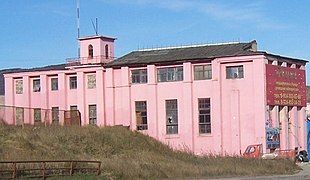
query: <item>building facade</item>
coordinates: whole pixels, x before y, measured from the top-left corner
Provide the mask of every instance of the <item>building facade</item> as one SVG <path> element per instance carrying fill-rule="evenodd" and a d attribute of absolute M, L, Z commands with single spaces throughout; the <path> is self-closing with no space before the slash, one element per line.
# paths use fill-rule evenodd
<path fill-rule="evenodd" d="M 179 47 L 134 51 L 118 59 L 114 58 L 114 38 L 102 36 L 92 36 L 80 39 L 80 58 L 68 60 L 66 64 L 33 69 L 21 72 L 5 74 L 5 105 L 18 108 L 14 112 L 5 114 L 7 123 L 20 125 L 25 124 L 34 124 L 38 122 L 64 124 L 64 117 L 56 112 L 60 110 L 79 110 L 82 125 L 93 124 L 100 126 L 122 125 L 149 135 L 175 148 L 189 151 L 199 154 L 239 154 L 244 151 L 247 146 L 253 144 L 263 144 L 265 152 L 276 148 L 283 149 L 306 148 L 306 135 L 305 122 L 306 116 L 305 65 L 307 61 L 299 59 L 285 57 L 258 51 L 256 41 L 244 43 L 233 43 Z M 42 114 L 42 109 L 51 109 L 51 114 Z M 33 111 L 23 111 L 29 107 L 34 108 Z M 46 116 L 51 116 L 51 118 L 41 118 Z"/>

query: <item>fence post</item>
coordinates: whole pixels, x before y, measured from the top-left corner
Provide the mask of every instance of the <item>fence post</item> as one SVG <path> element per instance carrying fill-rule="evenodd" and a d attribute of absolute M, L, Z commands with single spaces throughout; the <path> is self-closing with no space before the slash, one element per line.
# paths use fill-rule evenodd
<path fill-rule="evenodd" d="M 70 164 L 70 176 L 74 175 L 73 174 L 73 161 L 71 161 Z"/>
<path fill-rule="evenodd" d="M 42 165 L 42 178 L 45 180 L 45 169 L 46 167 L 45 166 L 46 164 L 43 160 Z"/>
<path fill-rule="evenodd" d="M 101 173 L 101 162 L 98 163 L 97 175 L 100 175 Z"/>
<path fill-rule="evenodd" d="M 12 178 L 15 179 L 16 179 L 17 175 L 17 169 L 16 164 L 17 163 L 13 162 L 13 174 Z"/>

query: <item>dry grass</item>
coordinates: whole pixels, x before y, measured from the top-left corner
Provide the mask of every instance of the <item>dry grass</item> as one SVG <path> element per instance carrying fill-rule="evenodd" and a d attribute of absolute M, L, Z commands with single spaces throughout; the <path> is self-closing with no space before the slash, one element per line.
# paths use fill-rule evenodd
<path fill-rule="evenodd" d="M 89 126 L 90 127 L 47 127 L 32 127 L 24 128 L 0 126 L 0 160 L 44 160 L 67 159 L 92 160 L 98 160 L 102 161 L 102 178 L 113 179 L 156 179 L 160 178 L 201 177 L 219 177 L 242 176 L 250 176 L 280 174 L 291 174 L 299 169 L 294 163 L 288 160 L 271 160 L 245 159 L 238 157 L 216 157 L 212 156 L 206 157 L 199 157 L 186 153 L 172 150 L 168 146 L 164 145 L 150 137 L 145 136 L 137 132 L 129 131 L 121 127 L 109 127 L 101 128 Z"/>

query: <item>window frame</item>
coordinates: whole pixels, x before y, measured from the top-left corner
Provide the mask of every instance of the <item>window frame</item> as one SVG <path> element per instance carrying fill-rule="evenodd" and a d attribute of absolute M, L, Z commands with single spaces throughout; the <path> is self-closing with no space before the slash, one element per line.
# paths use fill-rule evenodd
<path fill-rule="evenodd" d="M 184 71 L 183 66 L 176 66 L 174 67 L 163 67 L 157 68 L 157 82 L 161 83 L 162 82 L 172 82 L 183 81 L 184 79 Z"/>
<path fill-rule="evenodd" d="M 15 110 L 15 125 L 23 125 L 24 123 L 24 108 L 22 107 L 16 107 Z"/>
<path fill-rule="evenodd" d="M 40 108 L 34 108 L 33 111 L 33 118 L 35 123 L 40 122 L 42 122 L 42 111 L 41 113 L 42 109 Z M 37 115 L 39 116 L 36 116 Z"/>
<path fill-rule="evenodd" d="M 89 44 L 88 47 L 88 58 L 91 59 L 94 57 L 94 50 L 92 44 Z"/>
<path fill-rule="evenodd" d="M 148 83 L 148 76 L 147 69 L 134 69 L 132 70 L 131 71 L 131 84 L 144 84 Z M 138 73 L 135 73 L 136 72 Z"/>
<path fill-rule="evenodd" d="M 197 65 L 194 65 L 194 80 L 208 80 L 212 79 L 212 64 L 201 64 Z M 200 67 L 202 67 L 202 69 L 200 70 L 196 70 Z"/>
<path fill-rule="evenodd" d="M 135 108 L 136 122 L 137 122 L 136 124 L 137 130 L 148 130 L 148 126 L 147 113 L 147 101 L 135 101 Z M 141 123 L 138 123 L 138 122 L 140 118 Z"/>
<path fill-rule="evenodd" d="M 231 66 L 226 66 L 226 79 L 243 79 L 244 77 L 244 65 L 235 65 Z M 232 71 L 233 70 L 235 71 Z"/>
<path fill-rule="evenodd" d="M 89 105 L 88 106 L 88 113 L 89 119 L 88 117 L 89 121 L 89 124 L 92 125 L 97 125 L 97 105 L 95 104 L 91 104 Z M 91 110 L 94 110 L 94 113 L 91 112 Z M 94 109 L 91 108 L 95 107 L 94 108 Z"/>
<path fill-rule="evenodd" d="M 97 83 L 96 78 L 96 74 L 87 74 L 87 89 L 95 89 L 96 87 L 96 81 Z M 90 79 L 91 81 L 90 77 L 94 77 L 94 81 L 93 84 L 90 84 Z"/>
<path fill-rule="evenodd" d="M 72 91 L 72 89 L 77 89 L 77 76 L 70 76 L 69 79 L 69 87 Z"/>
<path fill-rule="evenodd" d="M 33 92 L 40 92 L 41 88 L 41 84 L 40 79 L 36 78 L 38 79 L 34 79 L 33 78 L 32 83 Z"/>
<path fill-rule="evenodd" d="M 60 115 L 59 111 L 60 113 L 59 107 L 52 107 L 51 112 L 52 110 L 52 123 L 54 124 L 58 123 L 56 124 L 59 124 L 59 118 L 60 120 L 59 115 Z"/>
<path fill-rule="evenodd" d="M 198 98 L 198 124 L 199 134 L 210 134 L 212 133 L 211 114 L 211 98 Z M 201 120 L 203 117 L 204 121 L 202 122 Z"/>
<path fill-rule="evenodd" d="M 51 80 L 51 91 L 58 91 L 58 87 L 59 89 L 58 84 L 58 78 L 56 77 L 52 77 Z M 55 84 L 56 82 L 56 86 Z"/>
<path fill-rule="evenodd" d="M 169 135 L 177 134 L 179 133 L 178 126 L 179 126 L 178 119 L 178 100 L 176 99 L 167 99 L 169 100 L 165 100 L 166 119 L 166 134 Z"/>
<path fill-rule="evenodd" d="M 15 79 L 15 93 L 18 94 L 23 94 L 23 79 Z"/>

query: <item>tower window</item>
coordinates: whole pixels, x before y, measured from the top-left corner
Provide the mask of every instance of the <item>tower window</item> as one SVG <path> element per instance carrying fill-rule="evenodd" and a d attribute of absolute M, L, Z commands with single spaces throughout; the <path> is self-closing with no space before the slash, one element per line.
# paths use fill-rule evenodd
<path fill-rule="evenodd" d="M 88 47 L 88 54 L 89 58 L 93 58 L 93 47 L 94 46 L 90 45 Z"/>
<path fill-rule="evenodd" d="M 105 56 L 107 60 L 109 57 L 109 49 L 108 45 L 105 45 Z"/>

